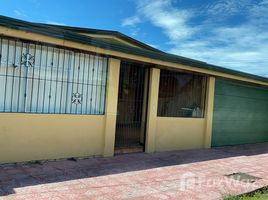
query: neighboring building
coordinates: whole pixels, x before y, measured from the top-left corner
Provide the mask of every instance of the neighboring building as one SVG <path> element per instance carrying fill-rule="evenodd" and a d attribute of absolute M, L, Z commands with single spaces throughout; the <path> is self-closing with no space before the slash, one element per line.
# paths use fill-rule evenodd
<path fill-rule="evenodd" d="M 0 16 L 0 135 L 0 163 L 18 162 L 36 160 L 94 156 L 114 156 L 115 149 L 119 152 L 126 149 L 143 150 L 147 152 L 152 152 L 200 148 L 263 142 L 268 142 L 268 78 L 261 77 L 216 66 L 190 59 L 165 53 L 117 32 L 33 23 Z"/>

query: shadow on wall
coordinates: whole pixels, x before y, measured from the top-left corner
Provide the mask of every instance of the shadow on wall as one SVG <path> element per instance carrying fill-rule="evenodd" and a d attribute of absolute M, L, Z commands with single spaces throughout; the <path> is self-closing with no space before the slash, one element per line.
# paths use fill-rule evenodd
<path fill-rule="evenodd" d="M 264 143 L 260 144 L 245 145 L 198 150 L 177 151 L 158 153 L 147 154 L 143 153 L 139 153 L 123 155 L 107 158 L 95 158 L 76 160 L 51 161 L 40 164 L 36 164 L 0 165 L 0 196 L 4 196 L 16 193 L 14 189 L 29 186 L 33 186 L 41 184 L 55 183 L 73 180 L 116 174 L 127 172 L 143 170 L 176 165 L 194 163 L 204 161 L 214 160 L 231 157 L 242 156 L 248 156 L 268 153 L 268 143 Z"/>

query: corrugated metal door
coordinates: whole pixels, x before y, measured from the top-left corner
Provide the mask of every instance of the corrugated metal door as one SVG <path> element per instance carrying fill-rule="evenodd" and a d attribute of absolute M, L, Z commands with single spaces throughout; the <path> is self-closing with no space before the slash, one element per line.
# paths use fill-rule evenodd
<path fill-rule="evenodd" d="M 216 81 L 215 92 L 213 125 L 212 146 L 218 146 L 233 145 L 255 143 L 264 142 L 268 142 L 268 88 L 242 84 L 243 83 L 234 82 L 226 80 L 218 79 Z"/>

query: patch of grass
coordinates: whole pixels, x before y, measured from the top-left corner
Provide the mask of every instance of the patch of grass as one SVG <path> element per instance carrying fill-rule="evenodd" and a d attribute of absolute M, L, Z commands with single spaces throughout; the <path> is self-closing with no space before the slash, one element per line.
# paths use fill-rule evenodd
<path fill-rule="evenodd" d="M 223 199 L 225 200 L 268 200 L 268 187 L 266 187 L 261 189 L 248 194 L 240 195 L 241 196 L 227 197 Z"/>

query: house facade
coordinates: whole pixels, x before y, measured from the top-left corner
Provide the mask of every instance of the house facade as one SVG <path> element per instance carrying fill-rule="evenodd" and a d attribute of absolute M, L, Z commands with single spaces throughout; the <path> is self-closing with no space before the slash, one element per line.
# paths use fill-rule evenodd
<path fill-rule="evenodd" d="M 249 74 L 212 65 L 199 61 L 165 53 L 117 32 L 33 23 L 0 16 L 0 163 L 8 163 L 76 157 L 103 156 L 113 156 L 116 152 L 133 151 L 155 152 L 187 149 L 208 148 L 220 146 L 268 142 L 268 78 Z"/>

